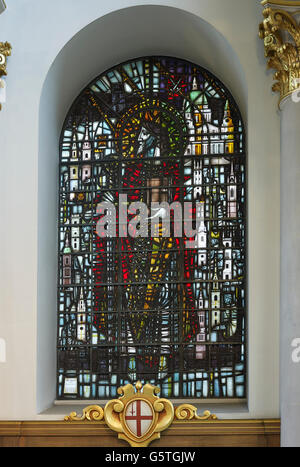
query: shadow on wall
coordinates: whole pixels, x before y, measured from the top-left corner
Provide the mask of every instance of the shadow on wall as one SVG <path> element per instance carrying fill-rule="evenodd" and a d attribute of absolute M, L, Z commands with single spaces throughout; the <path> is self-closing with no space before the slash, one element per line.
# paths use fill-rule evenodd
<path fill-rule="evenodd" d="M 73 101 L 83 88 L 95 77 L 105 70 L 126 60 L 147 55 L 160 55 L 173 56 L 191 61 L 209 70 L 220 79 L 233 95 L 242 113 L 243 120 L 247 125 L 247 83 L 239 59 L 226 38 L 211 25 L 198 16 L 177 8 L 161 6 L 139 6 L 122 9 L 99 18 L 85 27 L 72 38 L 58 54 L 49 70 L 44 83 L 40 101 L 39 122 L 39 173 L 38 196 L 39 207 L 38 216 L 38 269 L 37 380 L 37 412 L 39 413 L 51 406 L 55 398 L 56 364 L 57 282 L 57 211 L 59 144 L 60 131 L 67 112 Z"/>

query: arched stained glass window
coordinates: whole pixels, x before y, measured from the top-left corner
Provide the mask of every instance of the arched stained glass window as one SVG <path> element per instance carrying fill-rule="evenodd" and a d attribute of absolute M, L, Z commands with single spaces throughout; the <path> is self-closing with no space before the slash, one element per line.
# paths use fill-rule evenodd
<path fill-rule="evenodd" d="M 222 83 L 208 71 L 184 60 L 164 57 L 146 57 L 124 63 L 102 74 L 83 90 L 70 109 L 63 127 L 60 150 L 58 322 L 57 359 L 58 370 L 57 399 L 102 399 L 115 397 L 119 386 L 139 380 L 160 386 L 162 397 L 179 398 L 243 398 L 246 394 L 245 242 L 245 140 L 242 119 L 234 99 Z"/>

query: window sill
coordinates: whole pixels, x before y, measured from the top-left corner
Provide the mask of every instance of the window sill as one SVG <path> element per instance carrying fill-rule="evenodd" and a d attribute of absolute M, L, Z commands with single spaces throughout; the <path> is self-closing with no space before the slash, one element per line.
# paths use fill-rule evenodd
<path fill-rule="evenodd" d="M 191 404 L 197 407 L 199 416 L 205 410 L 209 410 L 212 414 L 216 414 L 219 419 L 229 419 L 252 418 L 248 408 L 247 399 L 235 399 L 224 401 L 209 399 L 200 402 L 194 399 L 170 399 L 175 407 L 184 403 Z M 107 402 L 107 400 L 85 400 L 87 401 L 79 400 L 75 401 L 67 400 L 55 400 L 52 406 L 38 414 L 40 419 L 60 419 L 72 412 L 76 412 L 79 416 L 84 408 L 90 405 L 99 405 L 103 408 Z"/>

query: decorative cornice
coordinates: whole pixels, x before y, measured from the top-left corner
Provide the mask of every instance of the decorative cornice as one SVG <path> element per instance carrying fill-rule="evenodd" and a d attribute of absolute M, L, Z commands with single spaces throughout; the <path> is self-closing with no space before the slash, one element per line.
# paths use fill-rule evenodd
<path fill-rule="evenodd" d="M 155 449 L 164 448 L 168 446 L 174 446 L 192 448 L 224 446 L 229 447 L 239 447 L 246 446 L 258 447 L 267 446 L 280 447 L 280 419 L 241 419 L 227 420 L 202 421 L 192 420 L 175 420 L 165 433 L 163 437 L 155 442 Z M 0 421 L 0 446 L 45 447 L 61 446 L 72 447 L 108 447 L 125 446 L 124 442 L 115 440 L 114 432 L 109 429 L 104 421 L 79 421 L 68 423 L 62 420 L 40 420 L 28 421 Z"/>
<path fill-rule="evenodd" d="M 64 420 L 68 422 L 79 421 L 94 421 L 105 422 L 110 429 L 118 433 L 118 438 L 126 441 L 133 447 L 143 447 L 147 446 L 154 440 L 160 438 L 160 433 L 168 428 L 174 420 L 199 421 L 208 421 L 217 420 L 216 415 L 212 414 L 206 409 L 202 416 L 197 414 L 197 408 L 190 404 L 185 403 L 175 408 L 170 400 L 156 396 L 160 392 L 159 388 L 146 383 L 143 387 L 139 380 L 134 387 L 130 384 L 119 388 L 118 393 L 122 395 L 119 398 L 108 401 L 104 409 L 97 405 L 91 405 L 83 409 L 82 415 L 77 416 L 77 412 L 71 412 Z M 136 425 L 128 423 L 131 419 Z M 146 426 L 142 425 L 143 421 L 146 421 Z M 137 425 L 139 427 L 136 432 Z"/>
<path fill-rule="evenodd" d="M 274 76 L 275 83 L 272 87 L 272 91 L 280 93 L 280 100 L 300 89 L 300 63 L 299 59 L 300 41 L 300 28 L 296 17 L 300 12 L 300 2 L 286 2 L 277 0 L 277 2 L 265 1 L 261 3 L 266 7 L 263 11 L 264 20 L 259 27 L 259 37 L 264 40 L 265 54 L 267 58 L 267 68 L 272 68 L 276 70 Z M 293 7 L 293 11 L 289 8 L 287 12 L 284 7 Z"/>
<path fill-rule="evenodd" d="M 6 76 L 7 74 L 6 66 L 7 62 L 7 57 L 11 55 L 11 50 L 12 48 L 10 44 L 11 43 L 5 42 L 6 43 L 0 42 L 0 86 L 3 87 L 4 85 L 4 81 L 2 80 L 2 76 Z M 0 111 L 1 109 L 1 102 L 0 104 Z"/>

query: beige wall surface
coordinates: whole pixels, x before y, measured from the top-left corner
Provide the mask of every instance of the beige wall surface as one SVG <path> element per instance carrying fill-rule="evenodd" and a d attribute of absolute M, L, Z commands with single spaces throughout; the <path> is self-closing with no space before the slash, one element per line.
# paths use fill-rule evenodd
<path fill-rule="evenodd" d="M 277 99 L 271 92 L 272 75 L 266 74 L 263 47 L 257 33 L 262 16 L 260 3 L 252 0 L 147 0 L 51 0 L 7 0 L 7 8 L 0 17 L 1 40 L 12 43 L 12 56 L 8 58 L 7 99 L 0 114 L 1 208 L 0 253 L 1 257 L 0 298 L 0 338 L 6 342 L 6 362 L 0 361 L 0 420 L 43 420 L 59 418 L 70 411 L 70 406 L 47 409 L 52 406 L 55 396 L 56 287 L 57 261 L 56 257 L 58 142 L 63 120 L 74 98 L 89 81 L 106 69 L 124 60 L 145 55 L 170 55 L 190 60 L 208 69 L 224 82 L 240 106 L 246 127 L 248 152 L 248 407 L 212 407 L 220 418 L 266 418 L 279 416 L 279 266 L 280 143 L 279 115 L 276 111 Z"/>

